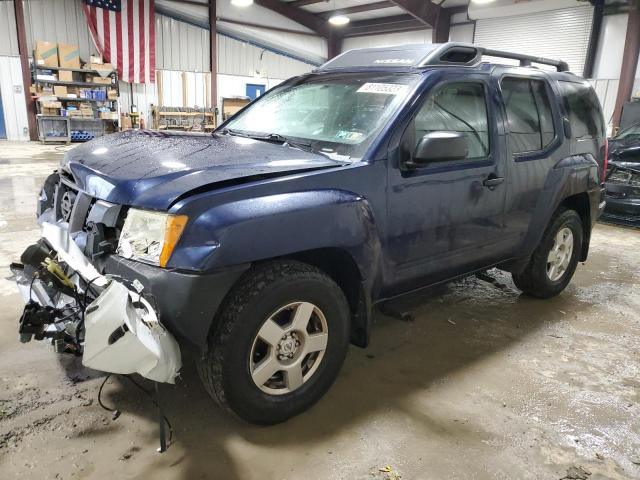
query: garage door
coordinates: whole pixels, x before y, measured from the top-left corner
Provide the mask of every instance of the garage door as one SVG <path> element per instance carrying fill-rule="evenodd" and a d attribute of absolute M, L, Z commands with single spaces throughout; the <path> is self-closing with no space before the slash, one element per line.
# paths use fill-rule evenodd
<path fill-rule="evenodd" d="M 564 60 L 568 63 L 572 72 L 582 75 L 587 52 L 592 22 L 593 8 L 589 6 L 555 10 L 519 16 L 485 19 L 477 20 L 474 43 L 485 47 Z"/>

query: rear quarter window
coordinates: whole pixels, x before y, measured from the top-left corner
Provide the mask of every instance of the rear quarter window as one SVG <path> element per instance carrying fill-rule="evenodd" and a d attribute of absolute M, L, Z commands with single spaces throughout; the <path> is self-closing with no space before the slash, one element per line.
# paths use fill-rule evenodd
<path fill-rule="evenodd" d="M 559 81 L 558 83 L 564 107 L 571 125 L 572 135 L 576 139 L 585 138 L 596 138 L 605 136 L 605 126 L 600 103 L 593 89 L 587 85 L 573 82 Z"/>

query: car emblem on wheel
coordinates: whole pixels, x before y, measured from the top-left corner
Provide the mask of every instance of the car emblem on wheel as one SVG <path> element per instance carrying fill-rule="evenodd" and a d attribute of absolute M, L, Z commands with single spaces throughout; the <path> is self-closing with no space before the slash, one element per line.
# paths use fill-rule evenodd
<path fill-rule="evenodd" d="M 61 201 L 60 209 L 62 218 L 65 222 L 68 222 L 70 218 L 73 206 L 75 202 L 75 198 L 76 196 L 74 192 L 70 191 L 66 191 L 63 195 Z"/>

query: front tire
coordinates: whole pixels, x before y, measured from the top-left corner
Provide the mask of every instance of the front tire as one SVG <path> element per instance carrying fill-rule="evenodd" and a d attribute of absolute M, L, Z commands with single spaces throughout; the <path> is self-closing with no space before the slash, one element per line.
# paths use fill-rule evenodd
<path fill-rule="evenodd" d="M 582 247 L 583 237 L 583 230 L 581 218 L 574 210 L 563 209 L 558 211 L 545 231 L 544 235 L 526 267 L 522 272 L 512 274 L 515 285 L 525 293 L 534 297 L 546 299 L 557 295 L 565 289 L 575 272 Z"/>
<path fill-rule="evenodd" d="M 259 265 L 245 274 L 223 305 L 215 329 L 210 336 L 207 350 L 198 363 L 198 370 L 206 390 L 220 404 L 249 422 L 260 424 L 275 424 L 286 420 L 306 410 L 321 398 L 335 380 L 345 357 L 349 340 L 350 322 L 349 307 L 343 292 L 332 279 L 315 267 L 297 261 L 283 260 Z"/>

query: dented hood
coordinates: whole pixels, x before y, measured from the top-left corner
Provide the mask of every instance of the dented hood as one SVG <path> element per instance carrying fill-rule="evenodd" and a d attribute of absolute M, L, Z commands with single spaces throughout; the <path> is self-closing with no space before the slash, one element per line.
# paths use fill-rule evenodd
<path fill-rule="evenodd" d="M 338 166 L 342 164 L 321 155 L 307 152 L 285 145 L 229 135 L 172 133 L 143 131 L 129 131 L 102 137 L 73 149 L 64 158 L 62 168 L 71 174 L 80 189 L 95 197 L 115 203 L 165 211 L 179 198 L 196 189 L 207 188 L 238 180 L 289 174 L 302 171 Z"/>

